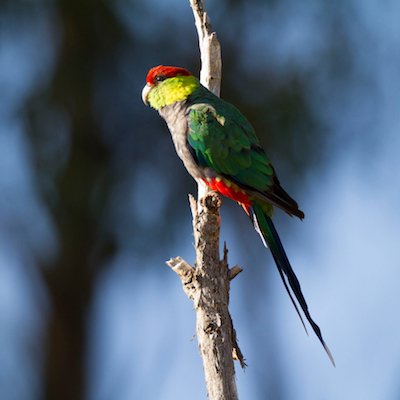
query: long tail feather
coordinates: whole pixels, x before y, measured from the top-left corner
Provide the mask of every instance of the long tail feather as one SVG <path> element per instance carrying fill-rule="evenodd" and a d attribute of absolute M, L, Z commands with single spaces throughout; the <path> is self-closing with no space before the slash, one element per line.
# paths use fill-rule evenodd
<path fill-rule="evenodd" d="M 265 246 L 270 248 L 272 254 L 285 287 L 298 314 L 305 329 L 305 325 L 295 301 L 292 295 L 291 291 L 292 291 L 305 315 L 328 355 L 333 365 L 336 366 L 329 349 L 324 341 L 319 327 L 313 320 L 308 310 L 308 307 L 301 290 L 299 282 L 294 272 L 291 267 L 279 237 L 270 217 L 264 214 L 261 206 L 253 202 L 252 208 L 250 208 L 250 212 L 253 224 L 256 230 L 260 235 Z"/>

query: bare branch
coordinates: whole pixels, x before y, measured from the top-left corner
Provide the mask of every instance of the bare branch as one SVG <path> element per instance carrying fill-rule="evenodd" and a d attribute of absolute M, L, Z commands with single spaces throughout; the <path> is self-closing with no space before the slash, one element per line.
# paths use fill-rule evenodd
<path fill-rule="evenodd" d="M 211 31 L 211 22 L 206 11 L 204 1 L 202 0 L 189 0 L 194 14 L 196 26 L 199 38 L 199 44 L 201 56 L 201 65 L 200 82 L 212 92 L 219 97 L 221 83 L 222 69 L 221 48 L 216 33 Z"/>
<path fill-rule="evenodd" d="M 239 273 L 243 271 L 243 270 L 239 265 L 235 265 L 234 267 L 230 269 L 229 274 L 229 279 L 231 280 L 235 278 Z"/>
<path fill-rule="evenodd" d="M 232 278 L 232 274 L 228 267 L 226 247 L 224 250 L 224 258 L 219 261 L 219 237 L 220 223 L 219 208 L 222 204 L 221 198 L 216 192 L 210 192 L 206 197 L 201 199 L 202 209 L 198 212 L 196 200 L 190 195 L 190 202 L 192 211 L 196 253 L 196 268 L 192 267 L 180 257 L 171 260 L 166 263 L 181 277 L 185 293 L 193 300 L 197 316 L 197 325 L 196 332 L 198 340 L 200 354 L 202 355 L 209 400 L 238 400 L 237 393 L 233 360 L 238 359 L 244 368 L 243 357 L 237 344 L 236 336 L 228 309 L 229 295 L 229 283 Z M 237 271 L 237 266 L 233 268 Z"/>
<path fill-rule="evenodd" d="M 243 270 L 237 265 L 231 269 L 228 268 L 227 249 L 224 245 L 224 258 L 219 260 L 219 244 L 220 218 L 219 209 L 222 204 L 222 197 L 208 188 L 201 180 L 198 184 L 198 202 L 190 194 L 189 199 L 192 213 L 196 254 L 195 269 L 180 257 L 170 260 L 166 263 L 180 276 L 185 293 L 193 300 L 197 316 L 196 329 L 200 353 L 202 358 L 209 400 L 238 400 L 233 359 L 238 360 L 243 368 L 245 367 L 243 356 L 237 344 L 236 335 L 228 309 L 230 281 Z M 215 33 L 211 31 L 211 22 L 206 12 L 203 0 L 189 0 L 194 14 L 196 27 L 198 32 L 202 66 L 200 76 L 201 83 L 219 97 L 220 90 L 222 65 L 220 46 Z"/>

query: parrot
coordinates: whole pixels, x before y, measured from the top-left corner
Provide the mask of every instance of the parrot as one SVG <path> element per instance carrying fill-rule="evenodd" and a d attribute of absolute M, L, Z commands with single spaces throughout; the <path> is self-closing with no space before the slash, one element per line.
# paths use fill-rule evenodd
<path fill-rule="evenodd" d="M 160 65 L 151 69 L 147 74 L 146 83 L 142 91 L 142 101 L 156 110 L 165 121 L 170 132 L 175 149 L 188 172 L 198 183 L 207 185 L 210 189 L 239 203 L 250 218 L 265 247 L 269 247 L 284 285 L 306 331 L 305 324 L 291 292 L 292 291 L 305 316 L 329 357 L 333 365 L 335 364 L 329 349 L 323 339 L 320 329 L 311 317 L 298 280 L 290 264 L 272 220 L 274 206 L 301 220 L 305 217 L 297 203 L 282 188 L 272 165 L 260 143 L 251 124 L 236 107 L 215 95 L 200 83 L 186 68 Z"/>

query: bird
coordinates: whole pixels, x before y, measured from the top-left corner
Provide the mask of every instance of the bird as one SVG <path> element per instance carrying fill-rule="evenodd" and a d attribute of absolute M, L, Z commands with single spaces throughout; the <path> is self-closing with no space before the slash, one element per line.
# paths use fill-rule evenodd
<path fill-rule="evenodd" d="M 200 83 L 198 79 L 186 69 L 181 67 L 159 65 L 149 70 L 142 93 L 142 101 L 156 110 L 165 121 L 170 132 L 177 153 L 188 172 L 199 184 L 206 184 L 210 189 L 239 203 L 250 218 L 265 247 L 269 247 L 286 290 L 307 332 L 303 319 L 292 293 L 334 366 L 335 364 L 330 351 L 323 339 L 320 329 L 311 316 L 298 280 L 291 266 L 280 239 L 272 221 L 275 206 L 291 216 L 295 216 L 302 220 L 304 216 L 296 201 L 291 198 L 281 186 L 270 160 L 261 146 L 253 128 L 250 123 L 235 106 L 215 95 Z"/>

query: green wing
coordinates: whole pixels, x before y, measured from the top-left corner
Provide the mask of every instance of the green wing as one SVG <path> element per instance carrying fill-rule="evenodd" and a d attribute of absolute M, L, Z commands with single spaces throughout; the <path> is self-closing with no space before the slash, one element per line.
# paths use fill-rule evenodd
<path fill-rule="evenodd" d="M 273 184 L 274 171 L 268 158 L 261 147 L 252 127 L 245 117 L 233 106 L 221 100 L 217 107 L 205 103 L 201 103 L 191 106 L 189 117 L 188 141 L 196 156 L 199 164 L 203 167 L 208 167 L 240 184 L 259 191 L 265 191 L 271 188 Z"/>
<path fill-rule="evenodd" d="M 208 103 L 196 102 L 189 107 L 188 120 L 188 143 L 199 165 L 204 168 L 208 167 L 235 183 L 249 194 L 263 201 L 279 207 L 289 214 L 304 218 L 304 214 L 298 208 L 297 204 L 281 187 L 269 159 L 260 144 L 250 123 L 235 107 L 208 92 L 211 97 L 206 99 Z"/>

